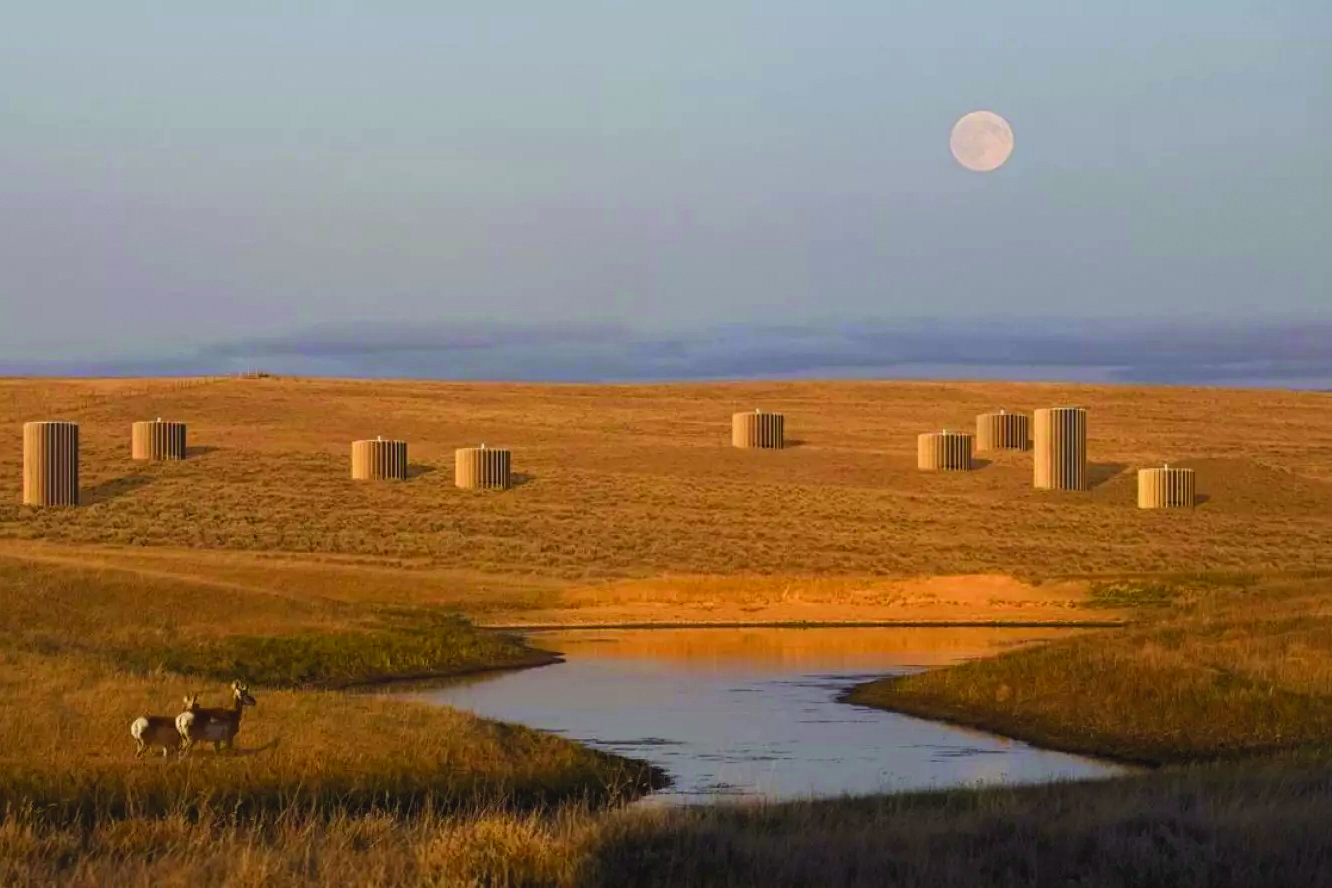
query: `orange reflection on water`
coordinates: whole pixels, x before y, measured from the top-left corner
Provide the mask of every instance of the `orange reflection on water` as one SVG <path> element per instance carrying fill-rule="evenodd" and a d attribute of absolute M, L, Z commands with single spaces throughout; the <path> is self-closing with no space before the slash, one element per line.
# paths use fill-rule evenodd
<path fill-rule="evenodd" d="M 531 645 L 582 659 L 656 659 L 708 669 L 742 660 L 747 667 L 805 670 L 814 669 L 858 669 L 877 671 L 896 666 L 937 666 L 991 654 L 1017 646 L 1068 637 L 1076 629 L 1040 628 L 943 627 L 937 628 L 818 628 L 803 629 L 787 628 L 588 629 L 533 632 L 526 637 Z"/>

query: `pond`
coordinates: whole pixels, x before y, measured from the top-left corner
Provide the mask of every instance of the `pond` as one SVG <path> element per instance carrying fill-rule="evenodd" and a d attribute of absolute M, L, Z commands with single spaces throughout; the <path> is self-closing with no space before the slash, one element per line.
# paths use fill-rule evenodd
<path fill-rule="evenodd" d="M 934 788 L 1104 777 L 1124 772 L 1123 766 L 1038 748 L 990 734 L 838 701 L 852 685 L 880 676 L 953 663 L 1013 645 L 1044 641 L 1070 629 L 916 628 L 692 629 L 568 630 L 531 633 L 531 644 L 564 654 L 565 662 L 539 668 L 481 675 L 407 696 L 545 730 L 606 750 L 652 762 L 669 772 L 673 785 L 648 797 L 651 803 L 680 804 L 739 798 L 789 799 Z"/>

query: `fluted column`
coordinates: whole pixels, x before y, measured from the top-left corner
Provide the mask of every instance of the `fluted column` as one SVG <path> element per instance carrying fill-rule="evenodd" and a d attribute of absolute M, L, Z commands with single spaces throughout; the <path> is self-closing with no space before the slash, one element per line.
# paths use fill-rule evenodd
<path fill-rule="evenodd" d="M 978 415 L 976 425 L 976 452 L 991 452 L 1004 450 L 1025 451 L 1030 448 L 1030 418 L 1023 414 L 1001 411 L 997 413 L 989 413 Z"/>
<path fill-rule="evenodd" d="M 132 424 L 131 445 L 131 458 L 137 460 L 184 460 L 186 455 L 186 425 L 181 422 L 159 420 L 136 422 Z"/>
<path fill-rule="evenodd" d="M 482 445 L 478 447 L 457 449 L 455 453 L 455 483 L 458 488 L 471 489 L 485 488 L 492 489 L 508 489 L 511 485 L 511 451 L 507 449 L 486 447 Z"/>
<path fill-rule="evenodd" d="M 1076 407 L 1038 408 L 1033 417 L 1034 439 L 1034 486 L 1040 489 L 1067 490 L 1086 490 L 1087 483 L 1087 414 L 1085 409 Z"/>
<path fill-rule="evenodd" d="M 36 506 L 73 506 L 79 503 L 79 426 L 71 422 L 25 422 L 23 456 L 23 504 Z"/>
<path fill-rule="evenodd" d="M 945 431 L 935 433 L 926 433 L 918 436 L 918 468 L 925 471 L 967 471 L 973 468 L 972 458 L 974 442 L 972 434 L 966 433 Z"/>
<path fill-rule="evenodd" d="M 732 443 L 736 448 L 779 449 L 784 447 L 784 414 L 756 410 L 752 412 L 734 413 L 732 419 Z"/>
<path fill-rule="evenodd" d="M 351 442 L 351 477 L 355 480 L 406 480 L 408 473 L 407 450 L 407 442 L 400 440 L 387 440 L 379 438 Z"/>
<path fill-rule="evenodd" d="M 1140 469 L 1138 473 L 1138 506 L 1142 509 L 1183 508 L 1193 508 L 1196 502 L 1196 483 L 1194 470 L 1183 468 L 1173 468 L 1167 465 L 1160 468 Z"/>

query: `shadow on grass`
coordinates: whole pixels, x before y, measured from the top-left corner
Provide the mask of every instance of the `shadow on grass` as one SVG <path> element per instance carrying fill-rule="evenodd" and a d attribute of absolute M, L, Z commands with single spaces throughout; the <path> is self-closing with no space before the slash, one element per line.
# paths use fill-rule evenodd
<path fill-rule="evenodd" d="M 106 481 L 82 490 L 79 501 L 81 505 L 94 505 L 110 501 L 130 493 L 153 482 L 153 478 L 146 475 L 132 475 Z"/>
<path fill-rule="evenodd" d="M 186 448 L 186 459 L 204 456 L 219 450 L 221 448 L 214 446 L 190 446 Z"/>
<path fill-rule="evenodd" d="M 534 480 L 534 476 L 526 473 L 511 473 L 510 486 L 514 488 L 522 486 L 527 484 Z"/>
<path fill-rule="evenodd" d="M 275 738 L 265 744 L 257 747 L 240 749 L 233 749 L 222 754 L 234 757 L 251 757 L 277 748 L 280 742 L 279 738 Z"/>
<path fill-rule="evenodd" d="M 437 467 L 425 464 L 409 464 L 407 471 L 407 476 L 408 480 L 435 472 Z"/>
<path fill-rule="evenodd" d="M 988 467 L 993 464 L 993 460 L 980 458 L 973 458 L 972 465 L 973 470 L 980 470 Z"/>
<path fill-rule="evenodd" d="M 1123 473 L 1128 467 L 1127 463 L 1110 462 L 1106 463 L 1090 463 L 1087 470 L 1088 486 L 1090 490 L 1102 485 Z"/>

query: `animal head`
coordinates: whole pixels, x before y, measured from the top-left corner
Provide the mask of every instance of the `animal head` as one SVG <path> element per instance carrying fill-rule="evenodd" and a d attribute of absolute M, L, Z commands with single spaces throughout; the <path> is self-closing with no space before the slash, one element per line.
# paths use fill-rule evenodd
<path fill-rule="evenodd" d="M 237 680 L 232 683 L 233 694 L 236 701 L 242 706 L 257 706 L 257 701 L 252 697 L 248 691 L 248 685 Z"/>
<path fill-rule="evenodd" d="M 196 711 L 199 707 L 198 702 L 198 694 L 185 696 L 183 700 L 185 711 Z"/>

